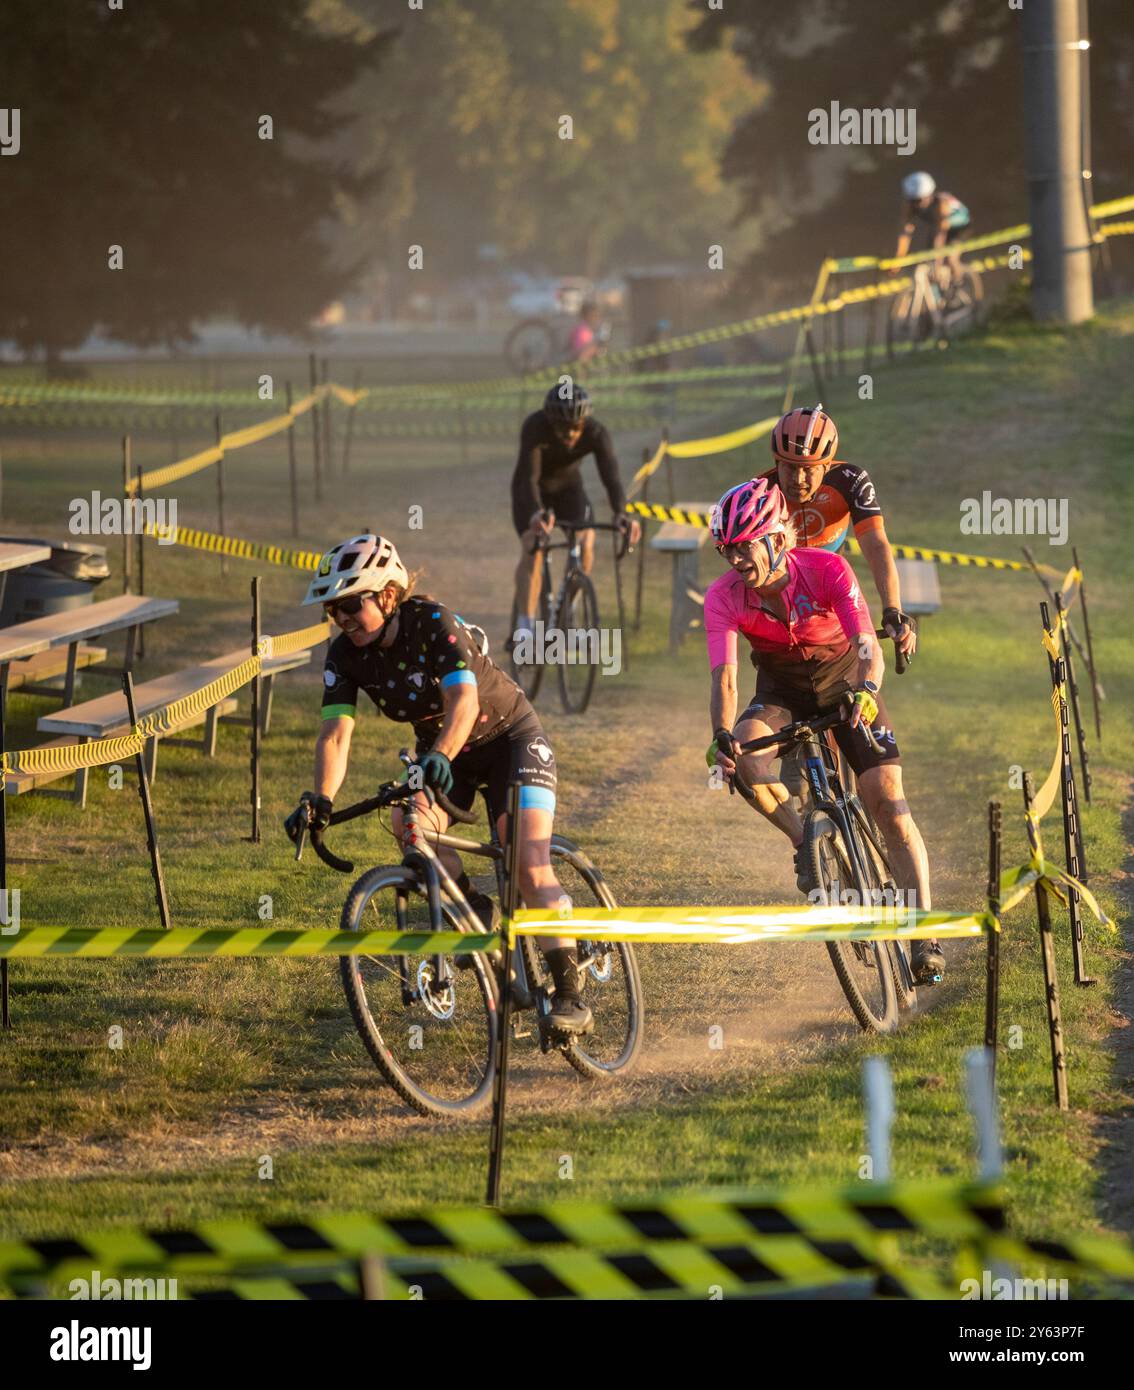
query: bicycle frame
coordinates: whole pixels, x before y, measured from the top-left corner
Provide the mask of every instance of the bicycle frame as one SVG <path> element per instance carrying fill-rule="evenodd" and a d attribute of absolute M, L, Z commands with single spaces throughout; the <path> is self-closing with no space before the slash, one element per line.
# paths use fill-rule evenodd
<path fill-rule="evenodd" d="M 839 772 L 839 754 L 827 741 L 811 731 L 799 744 L 804 754 L 804 766 L 814 809 L 823 811 L 836 821 L 853 862 L 850 867 L 859 880 L 865 882 L 868 877 L 858 836 L 865 832 L 873 843 L 873 836 L 869 831 L 864 809 L 856 793 L 844 787 Z M 827 752 L 835 766 L 828 768 Z"/>

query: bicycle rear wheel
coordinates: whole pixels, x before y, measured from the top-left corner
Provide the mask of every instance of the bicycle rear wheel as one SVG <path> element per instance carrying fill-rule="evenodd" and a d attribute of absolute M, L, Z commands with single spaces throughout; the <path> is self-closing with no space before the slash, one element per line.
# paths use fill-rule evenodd
<path fill-rule="evenodd" d="M 357 954 L 340 958 L 341 975 L 354 1022 L 373 1061 L 402 1099 L 422 1115 L 473 1114 L 487 1104 L 491 1092 L 498 1016 L 494 976 L 482 952 L 463 957 L 426 955 L 376 957 Z M 427 932 L 431 929 L 428 904 L 418 877 L 402 866 L 370 869 L 352 887 L 343 908 L 340 929 Z"/>
<path fill-rule="evenodd" d="M 597 596 L 590 577 L 578 570 L 569 579 L 560 610 L 556 616 L 557 626 L 564 635 L 566 649 L 558 666 L 561 702 L 567 713 L 584 713 L 589 703 L 598 669 L 600 634 Z"/>
<path fill-rule="evenodd" d="M 515 373 L 522 374 L 539 370 L 550 365 L 553 361 L 555 344 L 551 325 L 543 319 L 531 318 L 522 321 L 512 329 L 505 340 L 504 353 L 509 364 Z"/>
<path fill-rule="evenodd" d="M 632 1067 L 642 1044 L 644 1013 L 640 976 L 632 945 L 598 940 L 578 941 L 580 995 L 594 1017 L 594 1030 L 562 1050 L 569 1065 L 587 1078 L 605 1080 Z M 583 851 L 562 836 L 552 835 L 551 858 L 559 882 L 579 912 L 591 906 L 613 908 L 618 906 L 600 871 Z M 534 938 L 520 938 L 531 982 L 550 988 L 550 973 Z"/>
<path fill-rule="evenodd" d="M 853 1012 L 863 1030 L 884 1033 L 894 1031 L 898 1021 L 898 1008 L 891 956 L 886 942 L 867 941 L 827 942 L 827 947 L 837 976 Z M 860 903 L 868 901 L 868 886 L 860 881 L 853 870 L 840 827 L 827 813 L 818 811 L 811 814 L 805 823 L 804 844 L 815 878 L 822 890 L 823 903 L 838 906 L 843 890 L 855 889 Z"/>
<path fill-rule="evenodd" d="M 853 804 L 860 831 L 859 840 L 863 850 L 864 862 L 870 888 L 879 892 L 884 905 L 897 905 L 896 886 L 892 871 L 885 856 L 883 841 L 874 819 L 864 805 L 856 800 Z M 897 1001 L 900 1012 L 907 1012 L 916 1007 L 917 993 L 906 947 L 902 941 L 894 940 L 888 942 Z"/>

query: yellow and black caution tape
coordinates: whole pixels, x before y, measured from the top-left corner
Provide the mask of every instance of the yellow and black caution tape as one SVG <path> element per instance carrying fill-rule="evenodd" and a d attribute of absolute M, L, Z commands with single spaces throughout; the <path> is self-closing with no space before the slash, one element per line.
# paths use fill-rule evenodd
<path fill-rule="evenodd" d="M 891 542 L 891 551 L 896 557 L 926 560 L 942 564 L 1010 571 L 1029 571 L 1032 567 L 1024 562 Z M 711 514 L 670 506 L 635 501 L 626 503 L 626 511 L 649 520 L 670 521 L 699 528 L 706 528 L 711 525 Z M 848 538 L 846 545 L 851 554 L 862 555 L 861 545 L 853 538 Z M 1058 571 L 1046 566 L 1039 567 L 1047 575 L 1064 578 Z M 1072 590 L 1065 588 L 1065 594 Z"/>
<path fill-rule="evenodd" d="M 546 1249 L 641 1249 L 661 1240 L 721 1244 L 776 1237 L 822 1241 L 868 1242 L 872 1237 L 909 1234 L 976 1241 L 1006 1229 L 1002 1190 L 981 1182 L 918 1182 L 861 1184 L 840 1188 L 795 1188 L 663 1196 L 651 1202 L 555 1202 L 518 1210 L 443 1205 L 400 1212 L 319 1213 L 306 1221 L 274 1223 L 248 1219 L 203 1221 L 190 1228 L 164 1231 L 126 1225 L 59 1238 L 0 1240 L 0 1283 L 16 1276 L 62 1274 L 85 1267 L 123 1272 L 218 1273 L 236 1268 L 378 1255 L 397 1258 L 431 1252 L 469 1256 L 497 1256 Z"/>
<path fill-rule="evenodd" d="M 178 728 L 252 681 L 260 672 L 266 659 L 308 649 L 327 639 L 331 632 L 330 624 L 325 621 L 310 627 L 262 639 L 260 651 L 194 692 L 144 717 L 129 733 L 79 744 L 36 748 L 6 752 L 0 762 L 0 794 L 9 775 L 75 771 L 119 762 L 143 752 L 148 740 Z"/>
<path fill-rule="evenodd" d="M 185 527 L 166 527 L 148 523 L 144 529 L 144 534 L 165 544 L 173 543 L 218 554 L 249 560 L 261 560 L 271 564 L 306 571 L 314 571 L 318 566 L 323 553 L 287 548 L 271 544 L 256 542 Z"/>
<path fill-rule="evenodd" d="M 403 933 L 391 931 L 348 932 L 251 927 L 234 929 L 178 928 L 163 929 L 118 927 L 89 928 L 51 927 L 23 927 L 14 935 L 0 934 L 0 956 L 27 958 L 60 957 L 91 959 L 144 956 L 158 958 L 212 956 L 235 957 L 288 957 L 339 956 L 362 953 L 374 955 L 465 952 L 496 949 L 501 942 L 498 934 L 473 935 L 454 932 Z"/>
<path fill-rule="evenodd" d="M 262 441 L 294 426 L 296 420 L 329 394 L 342 399 L 356 395 L 337 385 L 328 383 L 296 401 L 285 412 L 250 426 L 223 434 L 216 445 L 165 466 L 143 472 L 130 480 L 127 486 L 131 495 L 143 489 L 148 492 L 165 486 L 213 465 L 222 460 L 227 453 Z"/>

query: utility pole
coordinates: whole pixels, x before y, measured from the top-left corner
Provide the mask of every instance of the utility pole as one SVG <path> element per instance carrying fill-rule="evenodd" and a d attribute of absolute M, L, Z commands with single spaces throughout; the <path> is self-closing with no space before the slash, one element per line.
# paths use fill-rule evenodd
<path fill-rule="evenodd" d="M 1092 245 L 1084 180 L 1091 177 L 1084 165 L 1085 139 L 1083 99 L 1087 46 L 1084 2 L 1081 24 L 1079 0 L 1027 0 L 1020 13 L 1023 53 L 1024 118 L 1032 234 L 1033 270 L 1032 308 L 1035 320 L 1075 324 L 1093 316 Z"/>

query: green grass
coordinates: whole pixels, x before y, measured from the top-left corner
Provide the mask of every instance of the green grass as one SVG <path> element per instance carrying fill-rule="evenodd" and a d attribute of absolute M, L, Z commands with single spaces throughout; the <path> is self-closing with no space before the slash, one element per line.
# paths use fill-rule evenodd
<path fill-rule="evenodd" d="M 186 1222 L 221 1214 L 297 1215 L 315 1208 L 481 1199 L 487 1127 L 423 1122 L 395 1105 L 353 1032 L 332 962 L 13 962 L 14 1032 L 0 1043 L 0 1230 L 44 1234 L 111 1221 Z M 872 1052 L 890 1058 L 897 1094 L 893 1171 L 904 1178 L 974 1172 L 973 1143 L 961 1088 L 963 1052 L 983 1037 L 983 957 L 976 946 L 957 949 L 938 1005 L 892 1039 L 862 1038 L 836 1006 L 813 1009 L 798 947 L 640 949 L 648 1013 L 645 1075 L 595 1092 L 558 1061 L 520 1051 L 506 1159 L 506 1198 L 621 1197 L 690 1186 L 857 1180 L 863 1148 L 860 1064 Z M 1095 803 L 1083 814 L 1092 886 L 1127 931 L 1121 892 L 1132 759 L 1128 460 L 1134 432 L 1128 389 L 1134 310 L 1120 306 L 1074 332 L 1007 330 L 876 372 L 871 402 L 844 380 L 827 401 L 841 423 L 844 457 L 868 464 L 881 492 L 892 540 L 1018 558 L 1016 539 L 960 535 L 959 503 L 980 493 L 1070 498 L 1072 535 L 1086 568 L 1099 667 L 1107 693 L 1102 747 L 1091 738 Z M 692 639 L 674 661 L 664 650 L 668 576 L 654 554 L 646 587 L 646 623 L 621 677 L 602 681 L 586 719 L 570 721 L 539 701 L 561 766 L 560 825 L 592 851 L 624 903 L 780 902 L 789 886 L 786 851 L 734 798 L 704 799 L 703 744 L 708 740 L 703 646 Z M 985 807 L 991 797 L 1005 803 L 1005 865 L 1026 854 L 1014 768 L 1045 775 L 1054 741 L 1046 660 L 1038 641 L 1038 586 L 1030 576 L 942 567 L 943 610 L 923 626 L 924 647 L 907 676 L 886 682 L 912 806 L 930 849 L 936 905 L 967 910 L 980 904 L 986 876 Z M 1131 1155 L 1114 1148 L 1112 1122 L 1131 1113 L 1131 1085 L 1111 1052 L 1123 940 L 1087 924 L 1092 991 L 1073 987 L 1065 916 L 1055 915 L 1072 1110 L 1053 1109 L 1037 934 L 1030 905 L 1005 921 L 999 1086 L 1015 1221 L 1028 1233 L 1134 1228 L 1134 1197 L 1118 1180 Z M 264 764 L 264 845 L 248 845 L 247 740 L 226 727 L 215 763 L 177 748 L 163 751 L 154 794 L 176 924 L 254 925 L 265 893 L 280 925 L 334 925 L 347 883 L 310 861 L 297 866 L 277 827 L 309 780 L 318 675 L 301 671 L 282 682 Z M 410 563 L 428 562 L 427 587 L 502 638 L 513 549 L 505 502 L 511 456 L 474 443 L 465 466 L 453 444 L 366 444 L 318 509 L 305 482 L 302 545 L 315 548 L 366 523 L 402 536 Z M 136 791 L 112 791 L 96 769 L 88 810 L 28 797 L 9 807 L 9 884 L 21 887 L 24 924 L 156 922 Z M 147 591 L 179 596 L 182 613 L 147 638 L 146 675 L 244 641 L 250 566 L 180 550 L 147 548 Z M 16 437 L 5 442 L 5 519 L 11 531 L 62 531 L 67 499 L 120 477 L 113 440 L 77 432 Z M 229 531 L 256 539 L 289 541 L 283 444 L 248 449 L 227 464 Z M 345 802 L 391 774 L 406 729 L 362 718 Z M 676 496 L 710 498 L 762 453 L 677 465 Z M 300 626 L 302 575 L 264 569 L 267 630 Z M 215 529 L 215 478 L 208 472 L 178 487 L 182 523 Z M 381 863 L 393 849 L 374 822 L 343 829 L 340 852 Z M 805 1025 L 747 1048 L 732 1043 L 792 998 Z M 31 746 L 43 701 L 13 696 L 8 746 Z M 147 468 L 173 456 L 168 438 L 140 438 L 135 458 Z M 1065 568 L 1071 556 L 1032 537 L 1039 558 Z M 1057 809 L 1044 823 L 1049 855 L 1062 849 Z M 407 507 L 426 506 L 425 533 L 404 531 Z M 712 1024 L 725 1027 L 725 1051 L 709 1053 Z M 620 441 L 627 473 L 641 442 Z M 113 1025 L 125 1030 L 120 1051 L 106 1045 Z"/>

